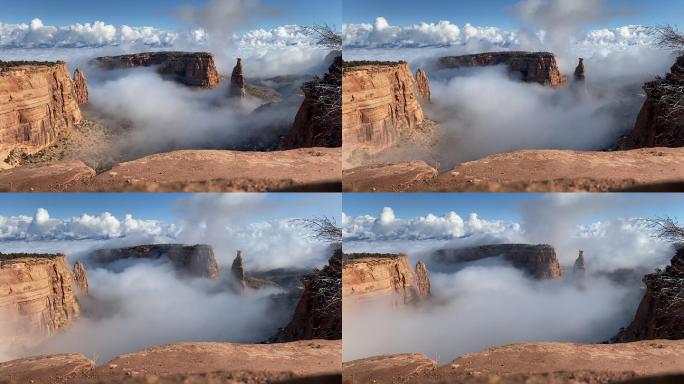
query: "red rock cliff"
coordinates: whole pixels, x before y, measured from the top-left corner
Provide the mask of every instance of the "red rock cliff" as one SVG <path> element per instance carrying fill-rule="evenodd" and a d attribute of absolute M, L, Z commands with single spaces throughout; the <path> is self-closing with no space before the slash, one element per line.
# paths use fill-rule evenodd
<path fill-rule="evenodd" d="M 416 84 L 407 63 L 352 63 L 345 63 L 343 75 L 343 106 L 342 129 L 344 154 L 351 156 L 355 153 L 377 154 L 397 144 L 402 136 L 418 128 L 425 118 L 416 94 Z"/>
<path fill-rule="evenodd" d="M 69 74 L 65 63 L 17 63 L 0 61 L 0 160 L 5 158 L 11 150 L 19 148 L 29 153 L 35 153 L 54 143 L 60 133 L 83 120 L 73 80 Z"/>
<path fill-rule="evenodd" d="M 559 71 L 555 57 L 552 53 L 544 52 L 531 53 L 529 52 L 492 52 L 478 54 L 447 57 L 440 58 L 437 63 L 437 67 L 441 69 L 460 68 L 501 65 L 505 65 L 509 71 L 520 75 L 522 80 L 526 82 L 535 82 L 544 85 L 555 87 L 565 84 L 566 79 Z"/>
<path fill-rule="evenodd" d="M 681 103 L 684 99 L 684 56 L 680 56 L 669 74 L 664 78 L 659 78 L 654 81 L 647 83 L 644 87 L 647 97 L 638 116 L 635 126 L 619 145 L 623 149 L 632 149 L 648 147 L 684 147 L 684 107 Z"/>
<path fill-rule="evenodd" d="M 455 249 L 445 249 L 437 251 L 433 256 L 434 261 L 443 264 L 454 264 L 472 262 L 488 258 L 499 257 L 510 263 L 515 267 L 524 271 L 531 276 L 538 279 L 551 279 L 561 277 L 562 271 L 554 249 L 549 245 L 507 244 L 497 244 Z"/>
<path fill-rule="evenodd" d="M 206 88 L 213 88 L 219 85 L 222 80 L 216 69 L 214 60 L 212 54 L 201 52 L 151 52 L 149 53 L 143 53 L 127 55 L 101 57 L 94 59 L 95 63 L 102 68 L 107 69 L 114 69 L 156 66 L 159 74 L 182 84 L 193 87 Z"/>
<path fill-rule="evenodd" d="M 418 263 L 418 273 L 409 265 L 408 257 L 404 255 L 384 255 L 380 256 L 366 255 L 348 255 L 343 265 L 342 283 L 343 297 L 354 297 L 364 299 L 370 299 L 385 296 L 394 297 L 396 304 L 411 304 L 430 296 L 430 288 L 429 275 L 423 263 Z"/>
<path fill-rule="evenodd" d="M 77 68 L 74 73 L 73 79 L 74 83 L 74 90 L 77 101 L 79 105 L 87 104 L 89 99 L 89 95 L 87 83 L 87 79 L 81 70 Z"/>
<path fill-rule="evenodd" d="M 54 334 L 59 330 L 67 326 L 80 315 L 80 307 L 72 288 L 74 280 L 65 255 L 0 255 L 0 342 L 4 345 L 30 345 Z"/>

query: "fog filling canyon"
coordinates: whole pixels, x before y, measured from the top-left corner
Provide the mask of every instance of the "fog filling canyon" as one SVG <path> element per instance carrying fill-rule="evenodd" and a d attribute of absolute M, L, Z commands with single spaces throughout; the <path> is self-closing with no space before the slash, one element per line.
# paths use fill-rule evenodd
<path fill-rule="evenodd" d="M 666 73 L 676 59 L 672 53 L 657 48 L 646 28 L 639 26 L 627 26 L 614 29 L 591 30 L 598 25 L 607 25 L 618 16 L 628 11 L 599 0 L 584 0 L 575 2 L 523 0 L 519 2 L 510 10 L 520 23 L 520 29 L 508 31 L 492 27 L 480 27 L 467 24 L 461 28 L 447 21 L 432 23 L 425 22 L 402 27 L 394 26 L 380 16 L 374 24 L 345 25 L 345 60 L 407 60 L 413 71 L 424 67 L 428 72 L 432 94 L 430 103 L 422 102 L 426 117 L 437 123 L 434 145 L 407 145 L 387 152 L 379 161 L 395 161 L 408 158 L 422 160 L 443 170 L 451 169 L 457 164 L 482 158 L 488 155 L 524 149 L 606 150 L 615 147 L 619 139 L 633 127 L 645 96 L 641 88 L 645 82 Z M 547 51 L 555 54 L 561 73 L 568 77 L 568 84 L 554 89 L 534 83 L 523 83 L 503 66 L 454 70 L 438 69 L 435 63 L 441 57 L 497 51 Z M 579 57 L 585 58 L 586 78 L 584 82 L 573 82 L 572 75 Z"/>
<path fill-rule="evenodd" d="M 593 343 L 607 341 L 632 320 L 643 293 L 642 275 L 667 264 L 674 253 L 672 245 L 654 238 L 651 230 L 638 220 L 617 218 L 585 223 L 598 212 L 617 214 L 619 208 L 609 196 L 561 195 L 536 198 L 520 206 L 520 223 L 480 219 L 476 214 L 464 219 L 454 213 L 443 216 L 428 215 L 411 219 L 399 219 L 389 207 L 377 218 L 370 216 L 344 217 L 345 252 L 406 253 L 413 264 L 422 259 L 431 272 L 432 298 L 415 306 L 397 306 L 391 302 L 367 301 L 346 297 L 343 303 L 344 361 L 378 355 L 398 353 L 421 353 L 444 364 L 461 355 L 504 344 L 529 341 L 559 341 Z M 502 243 L 550 244 L 555 247 L 560 263 L 564 270 L 561 279 L 536 280 L 499 257 L 453 265 L 439 264 L 432 256 L 436 250 Z M 573 266 L 579 250 L 583 250 L 586 263 L 586 274 L 583 278 L 573 274 Z"/>
<path fill-rule="evenodd" d="M 295 303 L 274 299 L 274 295 L 285 294 L 287 288 L 269 287 L 241 292 L 231 289 L 236 283 L 230 268 L 237 250 L 242 250 L 247 273 L 279 269 L 305 271 L 325 265 L 332 252 L 326 245 L 310 238 L 307 229 L 289 219 L 267 219 L 270 214 L 280 215 L 282 211 L 264 200 L 264 196 L 192 195 L 179 201 L 176 207 L 176 223 L 137 219 L 127 215 L 122 221 L 109 214 L 62 219 L 51 218 L 48 211 L 39 209 L 33 217 L 0 217 L 1 252 L 61 252 L 67 255 L 70 264 L 83 259 L 88 270 L 89 294 L 79 296 L 81 315 L 71 325 L 34 346 L 0 346 L 0 361 L 41 354 L 79 352 L 100 363 L 122 354 L 137 351 L 149 346 L 178 342 L 203 341 L 258 343 L 269 339 L 292 318 Z M 146 244 L 169 244 L 211 244 L 221 272 L 217 280 L 182 275 L 168 262 L 161 259 L 129 259 L 106 265 L 89 263 L 87 256 L 95 250 Z M 254 215 L 266 218 L 249 223 Z M 3 329 L 9 336 L 14 330 Z"/>

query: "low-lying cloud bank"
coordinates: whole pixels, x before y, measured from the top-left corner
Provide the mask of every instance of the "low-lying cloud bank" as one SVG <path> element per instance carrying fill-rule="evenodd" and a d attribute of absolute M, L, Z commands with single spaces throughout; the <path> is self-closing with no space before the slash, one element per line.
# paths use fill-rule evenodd
<path fill-rule="evenodd" d="M 386 207 L 379 215 L 343 216 L 345 252 L 406 253 L 413 263 L 423 259 L 431 270 L 432 298 L 418 306 L 397 308 L 388 303 L 368 302 L 345 299 L 343 305 L 344 361 L 377 355 L 400 353 L 422 353 L 444 364 L 464 354 L 507 343 L 545 341 L 560 341 L 590 343 L 608 340 L 631 321 L 643 292 L 640 277 L 657 267 L 665 266 L 674 252 L 671 245 L 654 237 L 651 229 L 640 220 L 618 217 L 619 212 L 626 212 L 627 203 L 614 195 L 547 194 L 523 203 L 518 208 L 521 218 L 516 221 L 482 219 L 473 213 L 466 219 L 454 211 L 443 215 L 429 214 L 413 218 L 398 218 L 392 208 Z M 551 244 L 556 250 L 565 274 L 560 279 L 537 281 L 500 259 L 488 259 L 447 269 L 430 258 L 435 250 L 501 243 Z M 586 263 L 586 275 L 574 275 L 573 265 L 579 250 L 583 250 Z M 613 218 L 598 221 L 590 218 L 600 214 Z M 643 203 L 636 199 L 629 202 L 632 207 Z"/>

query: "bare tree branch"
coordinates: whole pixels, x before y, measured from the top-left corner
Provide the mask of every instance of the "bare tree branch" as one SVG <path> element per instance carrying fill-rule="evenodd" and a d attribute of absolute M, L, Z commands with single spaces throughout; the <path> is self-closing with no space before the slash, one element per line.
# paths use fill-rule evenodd
<path fill-rule="evenodd" d="M 291 221 L 299 224 L 311 232 L 311 237 L 324 242 L 336 245 L 340 245 L 342 242 L 342 231 L 341 227 L 337 226 L 335 219 L 324 216 L 319 217 L 302 219 L 295 219 Z"/>
<path fill-rule="evenodd" d="M 655 230 L 655 237 L 674 243 L 684 243 L 684 227 L 680 226 L 677 219 L 666 216 L 664 217 L 658 217 L 651 219 L 641 219 L 640 221 L 644 222 L 648 228 Z"/>
<path fill-rule="evenodd" d="M 334 28 L 327 24 L 315 24 L 315 25 L 303 27 L 304 33 L 308 35 L 318 39 L 318 44 L 322 46 L 326 47 L 332 50 L 342 50 L 342 37 L 339 33 L 334 30 Z"/>
<path fill-rule="evenodd" d="M 684 53 L 684 34 L 680 33 L 676 27 L 671 25 L 660 25 L 653 27 L 648 28 L 648 33 L 655 37 L 656 41 L 656 45 L 662 48 L 681 53 Z"/>

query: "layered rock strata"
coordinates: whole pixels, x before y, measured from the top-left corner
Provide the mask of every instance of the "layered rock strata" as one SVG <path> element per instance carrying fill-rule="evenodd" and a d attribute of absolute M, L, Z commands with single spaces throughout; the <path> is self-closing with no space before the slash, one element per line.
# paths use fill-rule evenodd
<path fill-rule="evenodd" d="M 511 264 L 516 268 L 520 269 L 532 277 L 538 279 L 551 279 L 561 277 L 562 271 L 553 246 L 547 245 L 511 244 L 497 244 L 495 245 L 486 245 L 466 248 L 452 249 L 443 249 L 438 251 L 432 256 L 434 261 L 443 264 L 455 264 L 468 263 L 490 258 L 500 258 Z"/>
<path fill-rule="evenodd" d="M 186 86 L 211 89 L 219 85 L 222 79 L 217 71 L 213 57 L 210 53 L 200 52 L 150 52 L 126 55 L 99 57 L 94 59 L 94 63 L 101 68 L 109 70 L 142 67 L 156 67 L 156 72 L 163 76 Z"/>
<path fill-rule="evenodd" d="M 73 276 L 74 284 L 82 294 L 88 294 L 89 285 L 88 281 L 87 272 L 84 265 L 79 261 L 77 261 L 74 266 L 73 271 Z"/>
<path fill-rule="evenodd" d="M 279 342 L 286 342 L 299 340 L 320 339 L 337 340 L 342 339 L 342 250 L 338 248 L 329 260 L 328 265 L 303 277 L 304 290 L 295 310 L 294 316 L 288 325 L 275 336 L 274 341 Z"/>
<path fill-rule="evenodd" d="M 389 297 L 393 299 L 394 303 L 399 305 L 416 303 L 429 297 L 429 275 L 424 265 L 420 262 L 418 266 L 418 273 L 409 265 L 408 256 L 404 255 L 378 255 L 352 254 L 346 256 L 343 264 L 342 283 L 343 297 L 353 297 L 359 299 L 372 299 L 380 297 Z"/>
<path fill-rule="evenodd" d="M 622 141 L 619 146 L 623 149 L 629 149 L 649 147 L 684 147 L 684 56 L 680 56 L 672 67 L 670 73 L 664 77 L 645 84 L 646 99 L 638 116 L 634 127 Z"/>
<path fill-rule="evenodd" d="M 431 102 L 431 93 L 429 80 L 426 72 L 421 68 L 416 71 L 416 77 L 415 75 L 416 83 L 416 92 L 419 97 L 427 102 Z"/>
<path fill-rule="evenodd" d="M 74 90 L 77 102 L 80 105 L 87 104 L 89 100 L 89 93 L 87 84 L 87 80 L 84 74 L 81 70 L 77 68 L 74 73 L 73 78 Z"/>
<path fill-rule="evenodd" d="M 87 261 L 95 265 L 106 265 L 128 259 L 166 260 L 172 264 L 179 273 L 195 277 L 214 279 L 219 278 L 219 270 L 212 247 L 207 245 L 197 245 L 189 246 L 177 244 L 157 244 L 153 245 L 144 245 L 126 248 L 96 250 L 88 256 Z"/>
<path fill-rule="evenodd" d="M 306 83 L 301 87 L 305 97 L 295 119 L 294 123 L 287 136 L 283 139 L 282 146 L 286 149 L 308 147 L 342 147 L 342 56 L 338 55 L 334 59 L 327 72 L 322 78 L 317 78 Z"/>
<path fill-rule="evenodd" d="M 425 118 L 416 93 L 416 83 L 406 62 L 385 63 L 345 62 L 343 74 L 342 134 L 345 157 L 361 154 L 372 155 L 377 154 L 399 143 L 402 137 L 419 128 Z"/>
<path fill-rule="evenodd" d="M 646 286 L 646 291 L 632 322 L 615 337 L 613 341 L 624 342 L 658 339 L 684 339 L 684 248 L 679 248 L 670 265 L 663 270 L 644 276 L 643 281 Z"/>
<path fill-rule="evenodd" d="M 66 64 L 62 62 L 48 63 L 16 62 L 0 62 L 0 159 L 5 159 L 11 150 L 20 149 L 30 154 L 37 152 L 53 144 L 61 133 L 81 122 L 83 118 L 78 104 L 85 85 L 85 79 L 77 79 L 76 84 L 69 74 Z"/>
<path fill-rule="evenodd" d="M 555 87 L 561 86 L 566 83 L 566 79 L 560 72 L 554 54 L 547 52 L 492 52 L 486 53 L 458 56 L 442 57 L 437 62 L 438 69 L 451 69 L 503 65 L 510 71 L 517 76 L 524 82 L 537 83 L 548 86 Z"/>
<path fill-rule="evenodd" d="M 37 343 L 66 327 L 80 315 L 80 307 L 73 290 L 75 284 L 71 269 L 65 255 L 0 254 L 0 344 L 23 346 Z"/>

